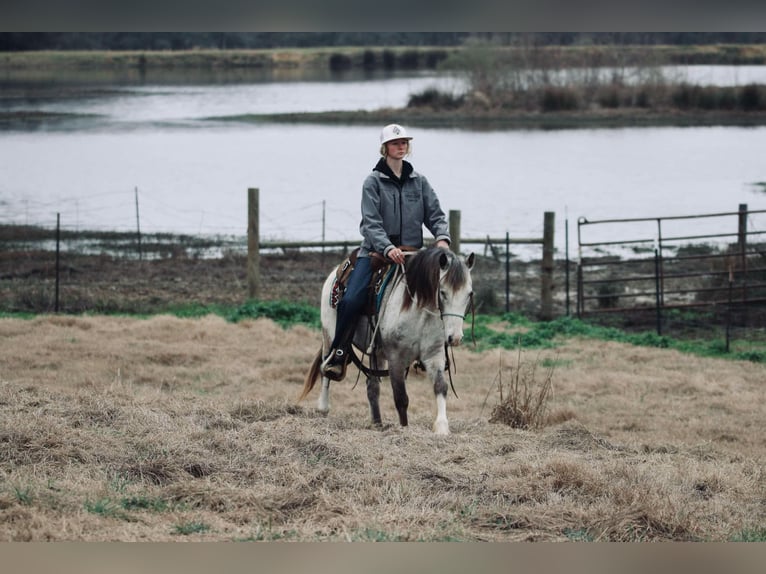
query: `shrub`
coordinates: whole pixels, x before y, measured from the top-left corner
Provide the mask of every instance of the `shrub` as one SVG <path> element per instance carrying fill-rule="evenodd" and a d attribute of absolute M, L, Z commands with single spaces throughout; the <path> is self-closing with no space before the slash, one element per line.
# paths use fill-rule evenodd
<path fill-rule="evenodd" d="M 689 110 L 695 109 L 710 110 L 727 110 L 740 109 L 744 111 L 757 111 L 766 109 L 766 92 L 763 87 L 755 84 L 750 84 L 740 88 L 733 87 L 700 86 L 683 83 L 674 89 L 671 95 L 671 103 L 680 109 Z"/>
<path fill-rule="evenodd" d="M 352 66 L 352 61 L 350 57 L 343 54 L 335 53 L 330 56 L 329 62 L 329 66 L 332 71 L 344 71 L 350 69 Z"/>
<path fill-rule="evenodd" d="M 615 86 L 610 86 L 598 94 L 597 99 L 600 106 L 607 108 L 618 108 L 620 105 L 620 94 L 618 88 Z"/>
<path fill-rule="evenodd" d="M 540 106 L 543 112 L 563 111 L 576 110 L 579 106 L 579 99 L 577 93 L 572 88 L 564 87 L 547 87 L 543 89 L 540 99 Z"/>
<path fill-rule="evenodd" d="M 597 302 L 600 309 L 618 308 L 620 296 L 624 294 L 625 290 L 624 284 L 610 282 L 599 284 L 596 290 L 598 298 Z"/>
<path fill-rule="evenodd" d="M 501 423 L 516 428 L 526 429 L 543 427 L 546 423 L 547 405 L 552 392 L 552 379 L 554 367 L 550 365 L 543 374 L 542 378 L 538 381 L 538 363 L 522 363 L 520 346 L 516 369 L 511 368 L 511 379 L 506 388 L 502 382 L 502 367 L 498 373 L 498 387 L 500 395 L 500 403 L 493 408 L 489 423 Z"/>
<path fill-rule="evenodd" d="M 403 69 L 417 69 L 419 65 L 419 55 L 418 51 L 414 50 L 407 50 L 400 55 L 399 62 L 399 66 Z"/>
<path fill-rule="evenodd" d="M 421 92 L 413 94 L 409 98 L 407 108 L 428 107 L 438 110 L 446 110 L 457 109 L 463 104 L 464 100 L 463 96 L 457 96 L 443 92 L 433 87 L 428 88 Z"/>
<path fill-rule="evenodd" d="M 681 109 L 688 109 L 692 107 L 696 98 L 695 91 L 696 86 L 684 83 L 682 83 L 672 93 L 671 98 L 672 104 Z"/>
<path fill-rule="evenodd" d="M 383 65 L 384 69 L 389 70 L 393 70 L 396 66 L 396 56 L 392 50 L 384 50 L 382 56 Z"/>
<path fill-rule="evenodd" d="M 642 108 L 647 108 L 651 107 L 652 103 L 652 99 L 648 91 L 644 89 L 640 89 L 637 93 L 635 97 L 635 106 Z"/>
<path fill-rule="evenodd" d="M 748 84 L 741 89 L 739 95 L 739 104 L 742 109 L 746 111 L 754 111 L 766 109 L 766 96 L 762 87 L 755 84 Z"/>
<path fill-rule="evenodd" d="M 445 50 L 437 50 L 435 51 L 428 51 L 425 56 L 426 60 L 425 67 L 429 69 L 436 69 L 440 63 L 447 59 L 448 55 Z"/>
<path fill-rule="evenodd" d="M 365 70 L 374 70 L 377 65 L 375 52 L 371 50 L 366 49 L 363 54 L 362 65 Z"/>
<path fill-rule="evenodd" d="M 478 312 L 488 314 L 492 314 L 501 311 L 502 304 L 495 290 L 490 287 L 492 286 L 483 286 L 479 288 L 474 297 L 474 303 Z"/>

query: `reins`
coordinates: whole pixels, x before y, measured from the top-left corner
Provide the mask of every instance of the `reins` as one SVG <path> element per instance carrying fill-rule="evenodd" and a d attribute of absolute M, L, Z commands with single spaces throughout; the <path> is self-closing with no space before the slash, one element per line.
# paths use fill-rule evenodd
<path fill-rule="evenodd" d="M 384 377 L 390 374 L 389 369 L 377 369 L 372 366 L 367 367 L 357 355 L 352 346 L 350 350 L 350 357 L 355 366 L 368 377 Z M 455 364 L 454 357 L 454 348 L 450 357 L 450 346 L 446 340 L 444 344 L 445 354 L 445 369 L 448 373 L 450 387 L 455 397 L 459 399 L 455 389 L 452 374 L 452 368 Z M 414 299 L 406 278 L 406 269 L 404 263 L 400 263 L 397 267 L 391 288 L 392 290 L 399 281 L 404 281 L 404 286 L 410 297 Z M 371 364 L 374 356 L 374 350 L 380 321 L 376 320 L 368 348 L 362 353 L 369 355 Z M 466 314 L 448 313 L 443 311 L 441 299 L 437 290 L 436 298 L 440 320 L 448 316 L 457 317 L 464 321 Z M 471 293 L 469 299 L 469 312 L 472 318 L 471 330 L 472 340 L 475 347 L 475 319 L 473 293 Z M 388 302 L 388 298 L 384 298 L 378 316 L 382 313 Z M 405 256 L 414 255 L 414 252 L 404 252 Z M 435 311 L 424 309 L 425 311 L 435 315 Z"/>

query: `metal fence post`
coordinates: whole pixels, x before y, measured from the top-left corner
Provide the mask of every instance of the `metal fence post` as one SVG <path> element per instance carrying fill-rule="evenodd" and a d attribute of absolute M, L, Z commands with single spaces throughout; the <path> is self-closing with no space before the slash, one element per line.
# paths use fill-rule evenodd
<path fill-rule="evenodd" d="M 510 312 L 510 239 L 509 232 L 506 232 L 505 259 L 505 312 L 508 313 Z"/>
<path fill-rule="evenodd" d="M 568 236 L 569 234 L 568 217 L 565 220 L 565 303 L 566 317 L 570 316 L 570 270 L 569 247 L 569 243 Z"/>
<path fill-rule="evenodd" d="M 55 291 L 54 308 L 55 314 L 59 312 L 60 275 L 60 213 L 57 213 L 56 224 L 56 244 L 55 267 Z"/>
<path fill-rule="evenodd" d="M 248 188 L 248 250 L 247 263 L 248 297 L 251 299 L 257 298 L 260 292 L 259 243 L 259 188 Z"/>
<path fill-rule="evenodd" d="M 655 258 L 655 279 L 656 301 L 656 328 L 658 336 L 662 336 L 662 313 L 661 309 L 662 305 L 661 284 L 660 277 L 660 253 L 658 245 L 654 250 Z"/>

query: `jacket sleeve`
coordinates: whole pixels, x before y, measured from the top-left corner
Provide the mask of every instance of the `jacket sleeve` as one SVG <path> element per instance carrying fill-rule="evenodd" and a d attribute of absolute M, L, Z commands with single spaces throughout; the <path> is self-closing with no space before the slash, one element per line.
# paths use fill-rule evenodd
<path fill-rule="evenodd" d="M 379 183 L 377 179 L 374 175 L 370 175 L 365 180 L 363 184 L 361 206 L 362 219 L 360 225 L 360 231 L 362 235 L 372 247 L 374 251 L 385 254 L 394 247 L 391 242 L 384 228 L 383 219 L 381 211 L 381 201 Z"/>
<path fill-rule="evenodd" d="M 440 240 L 444 240 L 451 244 L 449 230 L 449 224 L 446 216 L 440 205 L 438 197 L 425 176 L 419 174 L 423 181 L 424 224 L 434 237 L 436 241 Z"/>

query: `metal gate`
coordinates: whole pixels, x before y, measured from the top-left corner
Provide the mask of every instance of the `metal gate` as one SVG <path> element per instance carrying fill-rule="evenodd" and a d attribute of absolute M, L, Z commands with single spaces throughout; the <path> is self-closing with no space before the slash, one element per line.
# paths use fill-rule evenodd
<path fill-rule="evenodd" d="M 763 237 L 766 232 L 766 210 L 750 211 L 743 203 L 736 212 L 652 218 L 614 219 L 591 221 L 583 217 L 578 220 L 577 317 L 618 315 L 631 321 L 652 322 L 660 335 L 668 317 L 692 312 L 712 322 L 741 323 L 750 322 L 751 326 L 766 327 L 766 247 Z"/>

